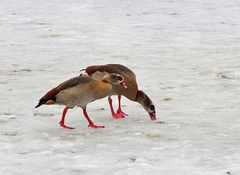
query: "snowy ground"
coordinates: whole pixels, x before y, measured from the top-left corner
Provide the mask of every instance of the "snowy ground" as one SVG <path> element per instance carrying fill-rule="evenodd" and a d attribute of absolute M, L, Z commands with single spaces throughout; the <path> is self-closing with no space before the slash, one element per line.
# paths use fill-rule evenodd
<path fill-rule="evenodd" d="M 110 0 L 20 0 L 0 0 L 0 121 L 0 174 L 64 174 L 103 175 L 107 174 L 116 175 L 160 175 L 240 175 L 240 44 L 240 2 L 236 0 L 222 0 L 214 1 L 194 0 L 190 1 L 186 0 Z M 79 108 L 70 110 L 67 116 L 67 124 L 76 128 L 75 130 L 66 130 L 59 127 L 58 122 L 61 117 L 62 107 L 56 106 L 44 106 L 37 109 L 33 109 L 40 97 L 48 90 L 63 81 L 78 74 L 80 69 L 88 65 L 105 63 L 121 63 L 133 69 L 137 75 L 140 88 L 149 94 L 157 108 L 158 121 L 152 122 L 147 113 L 136 103 L 123 99 L 124 111 L 130 114 L 128 118 L 115 120 L 111 118 L 106 98 L 88 105 L 88 111 L 95 123 L 105 125 L 106 129 L 95 129 L 87 128 L 87 122 Z M 165 124 L 158 122 L 163 120 Z"/>

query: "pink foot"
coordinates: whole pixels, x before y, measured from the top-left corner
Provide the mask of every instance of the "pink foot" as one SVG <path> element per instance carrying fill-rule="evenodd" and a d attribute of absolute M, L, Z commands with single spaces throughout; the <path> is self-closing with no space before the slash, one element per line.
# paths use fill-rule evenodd
<path fill-rule="evenodd" d="M 75 128 L 67 126 L 63 123 L 61 122 L 59 122 L 60 126 L 65 129 L 75 129 Z"/>
<path fill-rule="evenodd" d="M 120 113 L 116 113 L 111 116 L 116 119 L 121 118 L 125 118 L 125 116 Z"/>
<path fill-rule="evenodd" d="M 118 118 L 126 118 L 124 117 L 129 115 L 125 113 L 120 109 L 119 109 L 116 111 L 118 112 L 112 115 L 113 117 L 113 118 L 117 119 Z"/>
<path fill-rule="evenodd" d="M 105 128 L 105 126 L 98 126 L 92 123 L 93 124 L 89 124 L 88 127 L 95 128 Z"/>
<path fill-rule="evenodd" d="M 121 109 L 121 108 L 117 110 L 117 113 L 120 114 L 125 117 L 126 116 L 128 116 L 128 114 L 124 113 Z"/>

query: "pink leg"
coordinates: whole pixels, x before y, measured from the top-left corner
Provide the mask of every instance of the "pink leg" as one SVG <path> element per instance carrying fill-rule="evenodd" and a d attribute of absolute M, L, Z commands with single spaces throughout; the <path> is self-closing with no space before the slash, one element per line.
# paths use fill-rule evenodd
<path fill-rule="evenodd" d="M 109 95 L 108 100 L 110 107 L 112 115 L 112 117 L 116 119 L 120 118 L 124 118 L 124 116 L 118 113 L 115 113 L 113 108 L 112 101 L 111 97 Z"/>
<path fill-rule="evenodd" d="M 111 113 L 113 118 L 115 118 L 115 113 L 113 108 L 111 96 L 108 96 L 108 100 L 110 107 Z"/>
<path fill-rule="evenodd" d="M 63 123 L 65 123 L 65 116 L 68 110 L 68 107 L 65 107 L 62 114 L 62 118 L 60 122 L 59 123 L 61 127 L 68 129 L 73 129 L 75 128 L 67 126 Z"/>
<path fill-rule="evenodd" d="M 88 127 L 97 128 L 106 128 L 103 126 L 98 126 L 94 124 L 88 115 L 86 109 L 86 107 L 84 107 L 83 110 L 84 116 L 85 116 L 89 123 Z"/>
<path fill-rule="evenodd" d="M 119 104 L 118 109 L 116 114 L 123 116 L 124 117 L 129 115 L 125 113 L 124 113 L 121 108 L 121 95 L 118 95 L 118 100 Z"/>

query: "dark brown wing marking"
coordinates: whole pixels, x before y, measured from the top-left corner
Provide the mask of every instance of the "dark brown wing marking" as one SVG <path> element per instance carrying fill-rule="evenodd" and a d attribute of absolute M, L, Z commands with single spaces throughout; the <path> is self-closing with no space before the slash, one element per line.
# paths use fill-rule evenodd
<path fill-rule="evenodd" d="M 40 99 L 38 105 L 34 108 L 36 108 L 44 104 L 48 101 L 51 100 L 55 101 L 57 99 L 55 97 L 57 93 L 58 95 L 59 91 L 56 89 L 58 88 L 54 88 L 49 91 Z"/>
<path fill-rule="evenodd" d="M 78 76 L 73 78 L 72 78 L 62 83 L 56 87 L 59 92 L 65 89 L 73 87 L 78 85 L 81 84 L 87 83 L 91 81 L 92 79 L 89 77 Z"/>
<path fill-rule="evenodd" d="M 87 67 L 86 72 L 89 73 L 87 74 L 91 76 L 93 74 L 98 71 L 101 72 L 108 72 L 109 74 L 114 73 L 120 74 L 121 75 L 123 74 L 122 70 L 117 67 L 113 64 L 109 64 L 105 65 L 99 65 L 91 66 Z"/>
<path fill-rule="evenodd" d="M 120 64 L 109 64 L 107 65 L 115 67 L 124 72 L 127 74 L 129 74 L 127 73 L 131 74 L 135 75 L 135 73 L 131 70 L 128 68 Z"/>
<path fill-rule="evenodd" d="M 83 77 L 80 76 L 76 77 L 75 77 L 66 81 L 62 83 L 58 86 L 57 87 L 52 89 L 45 94 L 39 101 L 38 105 L 34 108 L 36 108 L 46 103 L 50 100 L 56 101 L 56 95 L 61 91 L 65 89 L 70 88 L 76 86 L 80 84 L 87 83 L 91 81 L 91 78 L 87 77 Z"/>

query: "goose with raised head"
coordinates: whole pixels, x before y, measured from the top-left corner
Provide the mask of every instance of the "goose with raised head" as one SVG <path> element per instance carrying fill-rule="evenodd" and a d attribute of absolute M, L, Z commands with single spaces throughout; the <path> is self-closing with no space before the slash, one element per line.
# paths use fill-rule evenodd
<path fill-rule="evenodd" d="M 86 109 L 87 104 L 98 99 L 106 97 L 111 92 L 114 85 L 117 84 L 123 87 L 123 88 L 127 88 L 125 82 L 124 78 L 120 75 L 115 73 L 112 73 L 107 75 L 103 76 L 101 80 L 97 80 L 87 76 L 78 76 L 70 79 L 62 83 L 49 91 L 40 99 L 38 104 L 35 108 L 45 104 L 47 105 L 54 104 L 65 105 L 62 115 L 62 119 L 59 123 L 61 127 L 71 129 L 75 129 L 65 125 L 65 116 L 68 110 L 74 108 L 75 106 L 83 108 L 83 113 L 89 123 L 88 127 L 97 128 L 104 128 L 104 126 L 98 126 L 94 124 L 88 115 Z"/>

